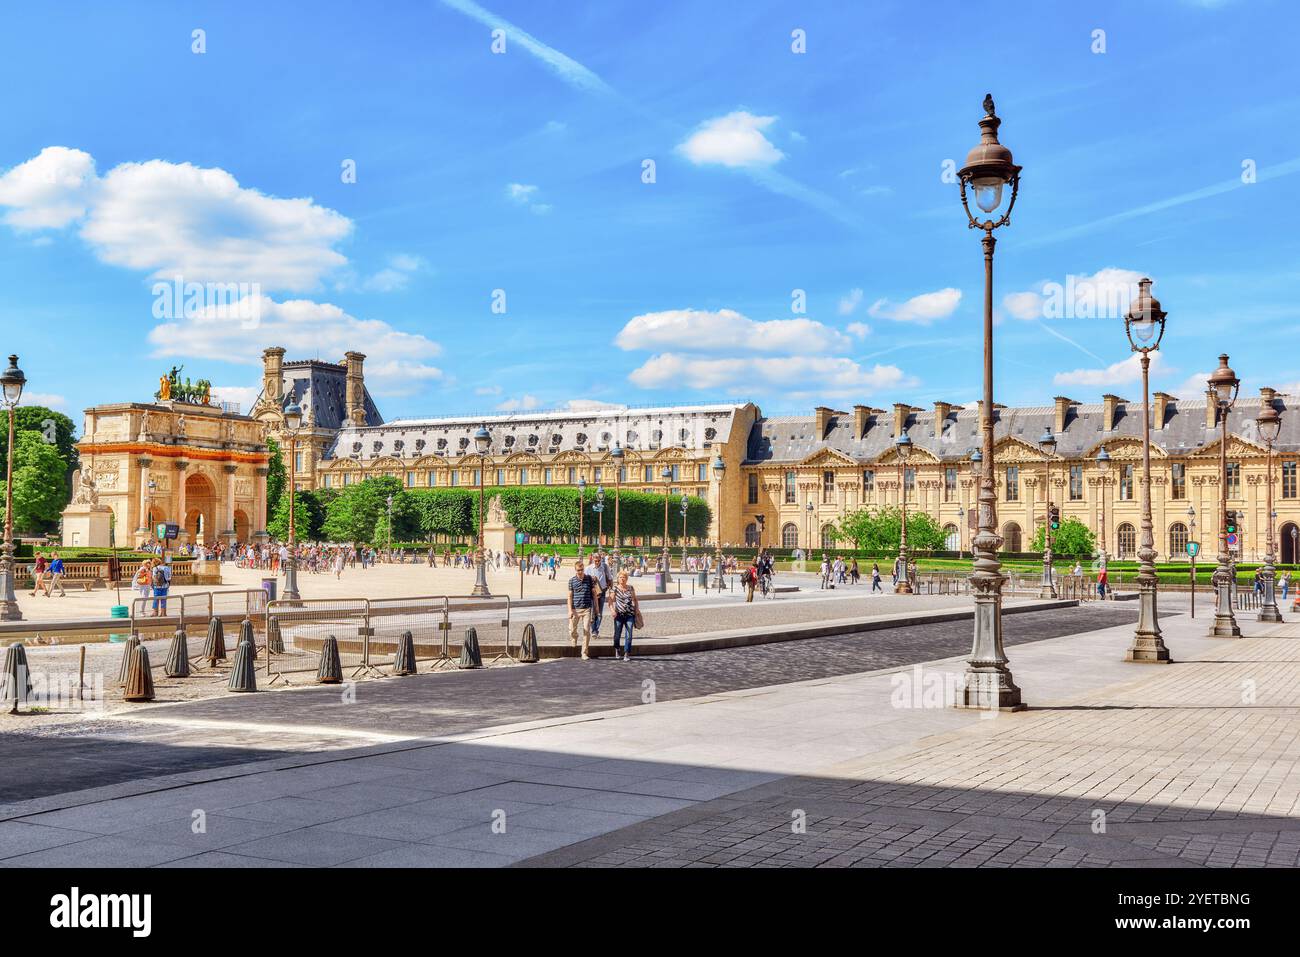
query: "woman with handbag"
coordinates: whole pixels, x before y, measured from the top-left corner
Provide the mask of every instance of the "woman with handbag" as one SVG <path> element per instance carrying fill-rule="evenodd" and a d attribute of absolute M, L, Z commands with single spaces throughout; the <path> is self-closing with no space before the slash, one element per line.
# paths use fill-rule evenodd
<path fill-rule="evenodd" d="M 635 589 L 628 583 L 628 571 L 620 571 L 614 587 L 608 590 L 606 600 L 614 612 L 614 658 L 619 658 L 621 645 L 623 662 L 629 661 L 632 647 L 633 630 L 645 627 Z M 625 631 L 626 639 L 621 641 Z"/>

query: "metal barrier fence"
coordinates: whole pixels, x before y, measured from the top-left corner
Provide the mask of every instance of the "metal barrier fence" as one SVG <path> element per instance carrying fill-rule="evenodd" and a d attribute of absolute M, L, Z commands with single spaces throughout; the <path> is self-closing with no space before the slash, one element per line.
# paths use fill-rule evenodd
<path fill-rule="evenodd" d="M 1261 604 L 1261 595 L 1253 590 L 1239 588 L 1236 592 L 1236 608 L 1239 610 L 1251 610 L 1260 608 Z"/>
<path fill-rule="evenodd" d="M 285 650 L 267 655 L 266 673 L 273 681 L 282 674 L 318 670 L 324 641 L 331 635 L 337 640 L 341 665 L 345 673 L 383 675 L 381 668 L 393 666 L 399 641 L 406 631 L 412 632 L 416 661 L 432 661 L 434 670 L 455 663 L 450 651 L 454 635 L 458 645 L 466 627 L 475 627 L 481 645 L 501 645 L 504 650 L 490 660 L 512 659 L 510 639 L 512 600 L 506 594 L 488 599 L 438 595 L 375 599 L 335 599 L 279 600 L 268 603 L 265 615 L 268 630 L 273 619 L 278 626 Z"/>
<path fill-rule="evenodd" d="M 267 609 L 267 593 L 261 589 L 238 589 L 222 591 L 196 592 L 155 597 L 138 596 L 130 600 L 130 616 L 132 631 L 136 630 L 139 621 L 154 618 L 174 619 L 179 623 L 205 623 L 214 615 L 238 615 L 259 622 Z"/>

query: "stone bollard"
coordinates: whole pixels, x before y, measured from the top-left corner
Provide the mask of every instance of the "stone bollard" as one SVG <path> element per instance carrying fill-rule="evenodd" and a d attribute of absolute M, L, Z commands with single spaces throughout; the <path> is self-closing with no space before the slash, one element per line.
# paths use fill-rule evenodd
<path fill-rule="evenodd" d="M 393 668 L 393 674 L 399 676 L 405 676 L 417 673 L 416 665 L 415 652 L 412 632 L 408 629 L 399 637 Z"/>
<path fill-rule="evenodd" d="M 520 661 L 527 663 L 535 663 L 539 661 L 540 653 L 534 625 L 529 623 L 524 626 L 520 650 Z"/>
<path fill-rule="evenodd" d="M 135 648 L 140 646 L 141 642 L 138 633 L 133 631 L 123 647 L 123 654 L 120 666 L 117 684 L 119 687 L 125 685 L 130 667 L 132 658 L 132 654 Z"/>
<path fill-rule="evenodd" d="M 123 700 L 129 702 L 148 702 L 154 700 L 155 692 L 147 648 L 138 643 L 131 654 L 130 666 L 126 678 L 123 694 Z"/>
<path fill-rule="evenodd" d="M 467 627 L 462 645 L 459 665 L 460 669 L 473 669 L 482 667 L 482 662 L 480 649 L 475 627 Z"/>
<path fill-rule="evenodd" d="M 278 617 L 268 616 L 266 631 L 266 646 L 269 654 L 285 654 L 285 648 Z"/>
<path fill-rule="evenodd" d="M 218 616 L 214 615 L 209 622 L 207 634 L 202 657 L 208 660 L 210 666 L 215 666 L 216 661 L 223 661 L 227 659 L 224 635 L 224 627 L 222 621 Z"/>
<path fill-rule="evenodd" d="M 320 662 L 317 678 L 318 683 L 342 683 L 342 671 L 336 635 L 329 635 L 323 643 L 320 654 Z"/>
<path fill-rule="evenodd" d="M 184 678 L 189 677 L 191 673 L 188 657 L 188 641 L 186 629 L 182 626 L 177 628 L 170 645 L 165 663 L 164 672 L 167 677 Z"/>
<path fill-rule="evenodd" d="M 3 672 L 0 676 L 0 681 L 3 681 L 3 703 L 9 706 L 9 713 L 17 715 L 20 704 L 27 701 L 32 690 L 25 646 L 20 642 L 9 646 L 5 653 Z"/>
<path fill-rule="evenodd" d="M 235 692 L 256 692 L 255 663 L 256 654 L 255 647 L 250 639 L 242 638 L 236 650 L 233 665 L 228 684 L 228 691 Z M 249 624 L 246 618 L 244 624 Z"/>

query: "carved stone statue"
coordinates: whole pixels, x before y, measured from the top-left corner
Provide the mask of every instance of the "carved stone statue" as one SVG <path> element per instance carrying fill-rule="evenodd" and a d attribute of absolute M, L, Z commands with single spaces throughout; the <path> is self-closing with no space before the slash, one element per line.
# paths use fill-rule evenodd
<path fill-rule="evenodd" d="M 506 524 L 507 520 L 506 514 L 502 502 L 501 497 L 498 495 L 489 500 L 487 511 L 485 518 L 485 524 L 502 525 Z"/>
<path fill-rule="evenodd" d="M 78 469 L 74 476 L 75 492 L 74 490 L 73 504 L 98 506 L 98 493 L 93 478 L 87 470 Z"/>
<path fill-rule="evenodd" d="M 160 385 L 159 396 L 160 400 L 165 401 L 170 400 L 171 396 L 171 382 L 168 376 L 164 375 L 160 377 Z"/>

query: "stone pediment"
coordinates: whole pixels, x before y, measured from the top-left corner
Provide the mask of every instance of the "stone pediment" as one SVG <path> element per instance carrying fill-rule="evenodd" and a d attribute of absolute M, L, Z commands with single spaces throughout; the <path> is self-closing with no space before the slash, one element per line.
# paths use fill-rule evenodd
<path fill-rule="evenodd" d="M 924 464 L 933 464 L 941 461 L 936 455 L 927 449 L 914 445 L 907 461 L 909 465 Z M 891 447 L 875 459 L 874 463 L 880 465 L 890 464 L 896 466 L 899 460 L 896 447 Z"/>
<path fill-rule="evenodd" d="M 555 455 L 552 461 L 555 463 L 562 463 L 571 462 L 585 464 L 589 462 L 590 458 L 586 453 L 575 450 L 566 450 Z"/>
<path fill-rule="evenodd" d="M 1088 453 L 1093 456 L 1104 447 L 1112 461 L 1130 462 L 1134 461 L 1141 462 L 1143 455 L 1143 444 L 1140 439 L 1132 438 L 1122 438 L 1109 440 L 1099 443 Z M 1168 452 L 1153 441 L 1151 448 L 1151 455 L 1153 459 L 1168 458 Z"/>
<path fill-rule="evenodd" d="M 857 466 L 857 460 L 836 448 L 826 447 L 812 452 L 797 464 L 802 467 L 829 466 Z"/>
<path fill-rule="evenodd" d="M 688 451 L 677 446 L 671 446 L 662 449 L 655 454 L 653 458 L 660 461 L 667 460 L 683 460 L 691 457 Z"/>
<path fill-rule="evenodd" d="M 532 464 L 541 462 L 541 458 L 532 452 L 522 451 L 518 451 L 507 456 L 504 460 L 504 464 Z"/>
<path fill-rule="evenodd" d="M 1237 459 L 1268 455 L 1266 446 L 1234 434 L 1228 435 L 1227 454 L 1227 459 Z M 1193 457 L 1200 458 L 1218 458 L 1219 454 L 1220 440 L 1217 439 L 1197 451 Z"/>
<path fill-rule="evenodd" d="M 1054 463 L 1063 461 L 1059 456 L 1053 455 L 1049 457 L 1038 447 L 1020 439 L 1012 437 L 1004 437 L 995 444 L 994 456 L 996 465 L 1037 465 L 1041 466 L 1046 462 Z"/>

